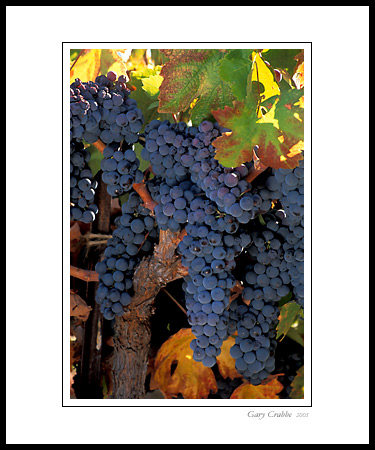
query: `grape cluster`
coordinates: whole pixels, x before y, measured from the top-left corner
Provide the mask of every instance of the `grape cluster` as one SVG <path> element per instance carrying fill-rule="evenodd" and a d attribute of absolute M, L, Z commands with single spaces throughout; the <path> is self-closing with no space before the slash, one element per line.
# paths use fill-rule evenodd
<path fill-rule="evenodd" d="M 222 133 L 228 130 L 206 120 L 196 127 L 181 122 L 173 124 L 166 120 L 152 120 L 144 128 L 144 145 L 140 156 L 151 163 L 153 176 L 147 183 L 152 199 L 157 203 L 151 216 L 146 217 L 152 220 L 155 240 L 160 229 L 178 232 L 185 228 L 186 233 L 177 248 L 182 264 L 189 270 L 183 282 L 188 320 L 194 335 L 191 345 L 194 360 L 213 368 L 226 338 L 236 333 L 235 342 L 230 352 L 235 361 L 237 371 L 254 385 L 260 384 L 275 370 L 276 326 L 279 314 L 278 303 L 292 290 L 296 299 L 303 304 L 303 160 L 296 169 L 268 169 L 250 183 L 247 178 L 255 163 L 249 162 L 235 168 L 224 167 L 215 158 L 215 148 L 212 143 Z M 114 189 L 119 186 L 126 191 L 135 181 L 113 175 L 119 163 L 129 156 L 116 160 L 118 146 L 110 143 L 105 150 L 105 160 L 102 167 L 106 177 L 115 176 Z M 243 285 L 241 298 L 230 299 L 236 279 Z M 102 303 L 114 289 L 112 285 L 103 287 L 106 297 L 100 292 L 99 299 Z M 115 281 L 113 268 L 106 266 L 105 275 L 109 282 Z M 130 218 L 120 219 L 119 228 L 128 227 Z M 117 311 L 108 312 L 109 305 L 102 308 L 110 318 Z M 113 239 L 122 239 L 122 234 L 117 229 Z M 131 271 L 124 274 L 125 278 L 131 276 Z M 126 306 L 130 300 L 128 296 L 126 302 L 121 305 Z M 128 198 L 133 198 L 133 191 Z"/>
<path fill-rule="evenodd" d="M 118 77 L 114 72 L 108 72 L 107 76 L 103 75 L 98 76 L 94 81 L 83 82 L 77 78 L 70 86 L 70 125 L 71 139 L 83 140 L 91 144 L 100 139 L 103 143 L 108 144 L 115 142 L 119 143 L 124 139 L 127 143 L 132 144 L 138 141 L 139 134 L 144 122 L 143 112 L 137 106 L 137 102 L 129 97 L 130 91 L 126 86 L 126 78 L 122 75 Z"/>
<path fill-rule="evenodd" d="M 158 235 L 154 219 L 147 208 L 143 207 L 139 195 L 134 191 L 129 194 L 128 200 L 122 206 L 122 214 L 115 219 L 116 228 L 107 243 L 103 259 L 96 264 L 95 269 L 99 276 L 99 285 L 96 294 L 96 300 L 105 319 L 111 320 L 116 316 L 122 316 L 125 307 L 131 303 L 133 288 L 132 280 L 134 271 L 142 258 L 152 252 L 154 245 L 157 241 Z"/>
<path fill-rule="evenodd" d="M 196 127 L 188 127 L 186 123 L 180 122 L 176 124 L 172 124 L 167 120 L 162 121 L 158 120 L 153 120 L 145 126 L 145 144 L 141 152 L 141 157 L 145 160 L 151 162 L 153 173 L 165 181 L 168 185 L 173 186 L 177 183 L 181 182 L 190 178 L 188 171 L 189 164 L 194 161 L 194 147 L 191 145 Z"/>
<path fill-rule="evenodd" d="M 293 287 L 293 293 L 295 298 L 301 306 L 304 306 L 304 162 L 303 159 L 295 169 L 283 169 L 273 170 L 274 184 L 278 183 L 279 189 L 283 193 L 279 200 L 283 210 L 279 211 L 282 225 L 284 229 L 279 231 L 285 235 L 285 241 L 283 245 L 284 257 L 291 283 Z"/>
<path fill-rule="evenodd" d="M 248 305 L 240 300 L 236 299 L 231 304 L 229 308 L 229 319 L 228 326 L 232 325 L 232 329 L 236 329 L 235 343 L 230 350 L 230 354 L 235 360 L 235 368 L 242 376 L 254 385 L 258 385 L 270 375 L 275 370 L 275 352 L 277 344 L 275 339 L 276 333 L 275 329 L 279 312 L 277 306 L 272 302 L 262 301 L 262 305 L 258 302 L 252 302 Z"/>
<path fill-rule="evenodd" d="M 160 230 L 170 230 L 174 232 L 181 231 L 187 222 L 194 223 L 198 218 L 198 214 L 205 214 L 204 209 L 208 209 L 208 205 L 200 202 L 199 197 L 202 191 L 194 184 L 187 180 L 179 182 L 172 186 L 163 181 L 159 180 L 157 184 L 153 183 L 156 188 L 151 190 L 152 199 L 157 202 L 154 212 L 157 223 Z"/>
<path fill-rule="evenodd" d="M 111 71 L 106 75 L 99 75 L 95 81 L 82 82 L 79 78 L 70 85 L 70 139 L 79 142 L 85 141 L 90 144 L 100 140 L 108 146 L 103 150 L 104 157 L 101 162 L 102 180 L 107 186 L 108 193 L 113 197 L 117 197 L 130 190 L 134 182 L 140 182 L 143 178 L 143 174 L 138 170 L 140 163 L 134 151 L 133 145 L 138 141 L 140 132 L 144 122 L 143 112 L 137 107 L 137 101 L 129 97 L 130 91 L 126 86 L 126 78 L 122 75 L 117 78 L 117 74 Z"/>
<path fill-rule="evenodd" d="M 194 360 L 201 361 L 206 367 L 212 367 L 221 352 L 222 343 L 228 337 L 227 326 L 227 311 L 230 301 L 231 290 L 234 286 L 235 279 L 232 273 L 236 265 L 235 260 L 251 242 L 250 236 L 242 231 L 236 226 L 232 227 L 233 223 L 228 215 L 218 220 L 216 216 L 217 212 L 214 204 L 207 198 L 198 197 L 194 200 L 200 207 L 195 210 L 191 220 L 186 226 L 186 234 L 178 246 L 182 264 L 188 268 L 188 274 L 184 279 L 183 288 L 185 292 L 186 306 L 188 314 L 188 321 L 196 338 L 191 342 Z"/>
<path fill-rule="evenodd" d="M 97 187 L 97 182 L 93 177 L 92 172 L 88 164 L 90 157 L 89 151 L 85 149 L 83 144 L 73 139 L 70 143 L 70 220 L 78 220 L 88 224 L 93 221 L 98 211 L 97 207 L 94 203 L 95 190 Z"/>
<path fill-rule="evenodd" d="M 140 162 L 134 150 L 131 145 L 127 144 L 123 140 L 122 144 L 115 142 L 108 145 L 104 148 L 103 153 L 104 158 L 101 160 L 102 178 L 103 182 L 107 185 L 107 191 L 111 196 L 115 198 L 132 189 L 133 183 L 140 183 L 143 179 L 143 173 L 139 170 Z"/>

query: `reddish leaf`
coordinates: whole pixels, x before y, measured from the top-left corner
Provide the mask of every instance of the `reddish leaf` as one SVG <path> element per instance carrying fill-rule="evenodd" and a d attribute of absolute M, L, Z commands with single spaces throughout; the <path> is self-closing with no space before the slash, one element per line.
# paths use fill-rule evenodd
<path fill-rule="evenodd" d="M 291 141 L 283 135 L 270 118 L 264 119 L 258 119 L 256 111 L 256 105 L 255 100 L 250 100 L 245 103 L 241 102 L 233 102 L 233 109 L 227 106 L 222 110 L 213 111 L 213 115 L 219 124 L 231 130 L 216 139 L 213 144 L 217 150 L 215 158 L 225 167 L 236 167 L 244 163 L 252 160 L 253 153 L 253 149 L 257 144 L 259 148 L 257 155 L 265 166 L 276 168 L 293 168 L 297 166 L 299 160 L 304 158 L 302 157 L 300 145 L 296 146 L 295 140 Z"/>
<path fill-rule="evenodd" d="M 193 123 L 198 123 L 211 115 L 211 109 L 216 108 L 221 108 L 229 104 L 233 101 L 234 97 L 229 84 L 223 81 L 219 75 L 220 61 L 224 55 L 222 51 L 214 49 L 172 49 L 168 50 L 161 50 L 169 59 L 162 68 L 160 75 L 164 78 L 160 87 L 159 104 L 159 112 L 166 113 L 176 113 L 187 110 L 194 100 L 199 99 L 194 104 L 192 111 L 192 119 Z"/>

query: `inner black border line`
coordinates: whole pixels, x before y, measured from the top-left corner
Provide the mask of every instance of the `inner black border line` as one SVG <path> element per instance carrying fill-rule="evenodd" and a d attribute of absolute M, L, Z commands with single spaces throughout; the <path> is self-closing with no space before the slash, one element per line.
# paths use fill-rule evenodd
<path fill-rule="evenodd" d="M 225 408 L 229 407 L 246 408 L 312 408 L 312 312 L 312 42 L 255 42 L 158 42 L 125 42 L 130 44 L 223 44 L 282 44 L 310 44 L 310 74 L 311 86 L 310 91 L 311 95 L 310 100 L 310 111 L 311 117 L 310 119 L 311 165 L 310 173 L 311 177 L 311 205 L 310 209 L 311 217 L 310 216 L 311 224 L 311 249 L 310 253 L 311 267 L 310 271 L 311 287 L 310 291 L 311 295 L 310 314 L 311 314 L 310 351 L 311 349 L 310 366 L 310 405 L 220 405 L 150 405 L 91 405 L 64 405 L 64 389 L 63 385 L 64 379 L 64 350 L 64 285 L 63 281 L 64 277 L 64 228 L 62 225 L 62 402 L 61 406 L 64 408 L 75 408 L 80 407 L 91 408 L 104 407 L 108 408 L 119 407 L 131 407 L 129 408 L 139 407 L 150 408 L 148 407 L 169 408 L 174 408 L 201 407 L 205 408 L 210 407 L 217 408 L 221 407 Z M 64 97 L 65 93 L 64 84 L 62 81 L 62 223 L 64 218 L 64 168 Z M 64 80 L 64 45 L 72 43 L 77 44 L 123 44 L 124 42 L 88 42 L 62 41 L 62 80 Z M 137 399 L 117 399 L 120 400 L 132 400 L 137 401 Z M 87 400 L 101 400 L 99 399 L 84 399 Z"/>

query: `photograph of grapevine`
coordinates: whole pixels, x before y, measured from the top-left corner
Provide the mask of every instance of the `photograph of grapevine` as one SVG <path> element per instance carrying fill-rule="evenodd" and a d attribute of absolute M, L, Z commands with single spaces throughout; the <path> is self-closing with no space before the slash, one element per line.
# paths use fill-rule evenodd
<path fill-rule="evenodd" d="M 304 49 L 276 49 L 70 49 L 70 396 L 75 399 L 304 399 Z"/>

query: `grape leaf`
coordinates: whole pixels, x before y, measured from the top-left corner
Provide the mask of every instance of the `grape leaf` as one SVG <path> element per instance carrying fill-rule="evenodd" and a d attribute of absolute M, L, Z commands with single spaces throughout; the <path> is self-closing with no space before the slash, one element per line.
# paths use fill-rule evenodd
<path fill-rule="evenodd" d="M 157 96 L 159 93 L 159 89 L 163 79 L 160 75 L 156 74 L 144 79 L 143 77 L 142 82 L 143 86 L 142 89 L 152 97 L 153 96 Z"/>
<path fill-rule="evenodd" d="M 154 368 L 152 375 L 152 387 L 158 387 L 166 398 L 170 398 L 177 397 L 178 394 L 182 394 L 184 398 L 191 399 L 196 399 L 207 398 L 210 392 L 217 393 L 217 383 L 213 371 L 199 362 L 193 361 L 193 352 L 190 347 L 190 342 L 195 338 L 190 328 L 183 328 L 164 342 L 159 349 L 155 359 Z M 171 374 L 172 365 L 176 365 L 175 370 Z"/>
<path fill-rule="evenodd" d="M 297 68 L 293 76 L 293 80 L 295 83 L 297 87 L 297 89 L 302 89 L 304 86 L 304 62 L 302 62 Z"/>
<path fill-rule="evenodd" d="M 164 78 L 160 87 L 159 106 L 160 112 L 173 114 L 187 110 L 195 99 L 199 99 L 195 103 L 191 111 L 191 119 L 193 124 L 197 124 L 203 120 L 212 117 L 211 109 L 222 108 L 226 105 L 230 105 L 234 98 L 230 85 L 221 79 L 219 75 L 220 65 L 220 61 L 224 55 L 223 51 L 212 49 L 164 49 L 160 51 L 169 59 L 162 68 L 160 75 Z"/>
<path fill-rule="evenodd" d="M 146 67 L 131 71 L 130 74 L 130 78 L 127 86 L 133 89 L 130 96 L 137 101 L 137 106 L 142 110 L 145 120 L 144 126 L 152 120 L 155 119 L 160 119 L 162 120 L 167 119 L 173 122 L 173 118 L 171 114 L 161 114 L 158 110 L 159 103 L 158 98 L 160 93 L 159 88 L 162 81 L 160 74 L 161 66 L 154 66 L 156 67 L 151 69 Z"/>
<path fill-rule="evenodd" d="M 125 49 L 101 49 L 100 68 L 100 74 L 106 74 L 110 71 L 115 72 L 118 76 L 127 74 L 126 73 L 127 68 L 123 59 L 118 52 L 122 53 L 125 52 Z"/>
<path fill-rule="evenodd" d="M 220 61 L 220 65 L 219 74 L 222 79 L 231 85 L 231 90 L 236 98 L 241 101 L 245 99 L 247 94 L 247 81 L 248 77 L 251 72 L 252 64 L 251 56 L 253 51 L 249 49 L 231 49 Z"/>
<path fill-rule="evenodd" d="M 94 177 L 101 169 L 101 162 L 104 157 L 102 152 L 100 152 L 94 145 L 90 145 L 84 148 L 90 152 L 90 159 L 88 163 Z"/>
<path fill-rule="evenodd" d="M 290 394 L 290 398 L 295 399 L 303 399 L 304 397 L 304 366 L 303 366 L 298 369 L 298 370 L 296 375 L 293 380 L 291 384 L 292 389 Z"/>
<path fill-rule="evenodd" d="M 297 142 L 304 139 L 304 93 L 303 89 L 290 89 L 282 91 L 281 95 L 270 98 L 261 104 L 268 110 L 263 119 L 267 121 L 267 117 L 272 116 L 275 121 L 277 127 L 282 131 L 284 135 L 288 136 L 288 139 Z"/>
<path fill-rule="evenodd" d="M 296 326 L 291 327 L 288 331 L 287 336 L 292 339 L 296 342 L 300 344 L 302 346 L 304 346 L 304 324 L 302 320 L 301 323 L 297 322 Z"/>
<path fill-rule="evenodd" d="M 254 54 L 253 59 L 255 66 L 252 76 L 252 81 L 259 81 L 264 88 L 261 94 L 262 102 L 269 98 L 280 94 L 280 89 L 276 81 L 275 82 L 273 71 L 272 73 L 270 69 L 259 55 L 260 54 Z"/>
<path fill-rule="evenodd" d="M 93 80 L 99 75 L 100 67 L 100 61 L 101 49 L 91 49 L 93 50 L 88 50 L 79 57 L 76 61 L 73 67 L 70 72 L 70 83 L 74 82 L 77 77 L 82 81 L 85 82 Z"/>
<path fill-rule="evenodd" d="M 126 67 L 122 57 L 117 53 L 126 51 L 121 49 L 92 49 L 86 51 L 78 58 L 71 71 L 70 76 L 70 84 L 77 78 L 84 82 L 96 80 L 94 79 L 101 74 L 106 74 L 111 70 L 117 73 L 118 76 L 126 73 Z"/>
<path fill-rule="evenodd" d="M 217 363 L 218 369 L 223 378 L 229 378 L 231 379 L 243 377 L 238 372 L 235 367 L 235 360 L 230 354 L 230 349 L 235 343 L 235 339 L 231 336 L 229 336 L 228 339 L 223 342 L 220 355 L 217 358 Z"/>
<path fill-rule="evenodd" d="M 301 49 L 270 49 L 266 52 L 262 52 L 263 58 L 275 69 L 280 70 L 289 74 L 289 78 L 293 76 L 296 66 L 296 58 L 295 60 L 296 55 L 301 53 Z"/>
<path fill-rule="evenodd" d="M 252 95 L 248 95 L 245 102 L 233 101 L 233 109 L 227 106 L 222 110 L 213 111 L 213 115 L 220 125 L 232 130 L 220 136 L 213 142 L 213 146 L 217 149 L 215 157 L 224 167 L 236 167 L 244 163 L 252 160 L 254 146 L 258 144 L 259 148 L 257 155 L 263 164 L 276 169 L 283 168 L 293 168 L 297 166 L 300 159 L 304 159 L 301 150 L 303 146 L 302 141 L 298 141 L 295 136 L 289 136 L 280 130 L 277 119 L 275 117 L 276 105 L 276 101 L 270 103 L 270 110 L 264 115 L 259 118 L 257 112 L 257 106 L 256 97 Z"/>
<path fill-rule="evenodd" d="M 279 398 L 277 394 L 283 390 L 283 385 L 276 379 L 272 379 L 268 384 L 255 386 L 247 382 L 244 383 L 234 390 L 230 398 L 233 399 L 277 399 Z"/>
<path fill-rule="evenodd" d="M 236 49 L 230 50 L 220 62 L 220 69 L 219 73 L 222 79 L 231 84 L 232 91 L 238 100 L 242 101 L 246 99 L 250 86 L 249 81 L 260 83 L 256 87 L 260 92 L 263 101 L 270 97 L 280 94 L 280 89 L 274 78 L 274 74 L 266 64 L 258 53 L 251 50 L 244 50 Z"/>
<path fill-rule="evenodd" d="M 292 325 L 296 320 L 298 316 L 302 314 L 302 307 L 295 301 L 290 301 L 281 307 L 280 312 L 279 318 L 279 322 L 276 328 L 277 332 L 276 339 L 277 339 L 281 336 L 285 336 Z"/>
<path fill-rule="evenodd" d="M 262 55 L 267 62 L 273 69 L 277 69 L 282 75 L 282 79 L 279 84 L 283 89 L 285 86 L 292 87 L 298 86 L 292 78 L 297 68 L 301 61 L 303 61 L 304 50 L 294 49 L 270 49 L 266 51 L 262 50 Z"/>

